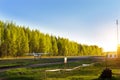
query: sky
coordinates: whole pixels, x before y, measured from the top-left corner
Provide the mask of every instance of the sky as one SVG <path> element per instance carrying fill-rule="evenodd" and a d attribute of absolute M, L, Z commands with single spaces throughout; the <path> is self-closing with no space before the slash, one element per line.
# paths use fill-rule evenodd
<path fill-rule="evenodd" d="M 29 25 L 30 29 L 37 29 L 44 33 L 48 33 L 53 35 L 62 37 L 67 38 L 72 41 L 75 41 L 81 44 L 94 45 L 98 45 L 98 46 L 103 48 L 104 51 L 116 51 L 117 41 L 117 31 L 116 20 L 117 18 L 119 23 L 120 21 L 120 0 L 0 0 L 0 20 L 5 21 L 11 21 L 19 25 L 22 25 L 28 27 Z M 118 23 L 118 28 L 120 27 Z"/>

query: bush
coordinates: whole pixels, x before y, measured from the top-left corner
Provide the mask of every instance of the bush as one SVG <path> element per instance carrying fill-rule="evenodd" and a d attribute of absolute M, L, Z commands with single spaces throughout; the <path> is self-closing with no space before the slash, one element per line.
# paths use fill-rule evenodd
<path fill-rule="evenodd" d="M 105 69 L 104 69 L 100 76 L 100 79 L 103 80 L 111 80 L 112 78 L 112 70 L 108 68 L 107 68 Z"/>

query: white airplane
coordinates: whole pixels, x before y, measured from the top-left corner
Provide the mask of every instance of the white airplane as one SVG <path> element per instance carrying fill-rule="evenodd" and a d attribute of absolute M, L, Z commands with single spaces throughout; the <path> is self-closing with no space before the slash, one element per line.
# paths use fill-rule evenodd
<path fill-rule="evenodd" d="M 34 58 L 40 57 L 45 54 L 49 54 L 47 53 L 38 53 L 32 52 L 34 53 L 27 53 L 27 55 L 32 56 L 34 56 Z"/>

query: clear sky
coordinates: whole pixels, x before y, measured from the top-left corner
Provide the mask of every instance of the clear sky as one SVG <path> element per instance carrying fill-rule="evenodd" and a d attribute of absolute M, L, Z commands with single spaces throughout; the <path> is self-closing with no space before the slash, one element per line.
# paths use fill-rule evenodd
<path fill-rule="evenodd" d="M 120 20 L 120 0 L 0 0 L 0 20 L 7 21 L 12 21 L 19 25 L 23 25 L 28 26 L 32 29 L 38 29 L 42 32 L 47 33 L 58 36 L 64 37 L 82 44 L 95 45 L 97 45 L 104 48 L 104 51 L 115 51 L 116 49 L 117 40 L 116 35 L 116 25 L 115 23 L 116 19 Z"/>

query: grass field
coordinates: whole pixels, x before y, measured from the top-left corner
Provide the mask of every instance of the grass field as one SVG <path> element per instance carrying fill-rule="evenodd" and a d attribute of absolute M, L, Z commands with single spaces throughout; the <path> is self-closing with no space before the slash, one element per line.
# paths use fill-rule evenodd
<path fill-rule="evenodd" d="M 86 58 L 88 59 L 79 60 L 71 62 L 70 62 L 65 65 L 62 62 L 61 64 L 47 65 L 34 67 L 24 68 L 20 68 L 8 70 L 4 72 L 0 73 L 0 77 L 1 77 L 0 79 L 9 80 L 98 80 L 98 78 L 103 70 L 106 66 L 106 62 L 98 60 L 95 60 L 91 58 Z M 9 60 L 1 60 L 0 63 L 1 65 L 0 66 L 5 67 L 3 66 L 22 65 L 20 66 L 24 65 L 24 66 L 32 64 L 49 63 L 59 62 L 63 61 L 63 58 L 54 58 L 50 59 L 47 58 L 43 59 L 36 60 L 30 59 L 25 59 Z M 107 67 L 111 68 L 113 73 L 113 77 L 112 80 L 120 80 L 120 60 L 118 59 L 109 59 L 111 60 L 107 60 Z M 72 68 L 83 64 L 84 63 L 94 63 L 94 62 L 96 63 L 92 66 L 85 67 L 81 67 L 75 70 L 69 71 L 50 72 L 45 72 L 45 70 L 56 69 Z"/>

